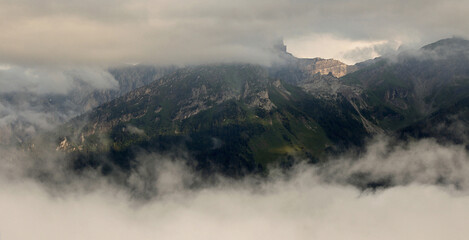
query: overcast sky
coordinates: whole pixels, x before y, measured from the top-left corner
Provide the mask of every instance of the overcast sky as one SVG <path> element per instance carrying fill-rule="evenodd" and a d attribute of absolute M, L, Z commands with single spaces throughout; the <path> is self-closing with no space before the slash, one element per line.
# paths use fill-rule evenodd
<path fill-rule="evenodd" d="M 107 65 L 129 63 L 178 64 L 194 63 L 244 61 L 267 64 L 271 59 L 268 48 L 273 40 L 283 37 L 288 44 L 288 49 L 298 56 L 305 57 L 319 56 L 340 58 L 349 62 L 357 61 L 367 56 L 371 57 L 380 53 L 375 46 L 389 43 L 391 47 L 401 44 L 426 43 L 455 35 L 469 37 L 469 2 L 462 0 L 398 0 L 390 1 L 368 0 L 349 1 L 341 0 L 236 0 L 201 0 L 195 1 L 165 0 L 0 0 L 0 62 L 19 65 L 32 64 L 87 64 Z"/>

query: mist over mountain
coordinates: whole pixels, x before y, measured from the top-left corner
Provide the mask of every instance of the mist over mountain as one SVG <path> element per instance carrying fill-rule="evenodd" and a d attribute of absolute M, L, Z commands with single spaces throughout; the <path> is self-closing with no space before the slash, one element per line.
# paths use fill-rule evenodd
<path fill-rule="evenodd" d="M 141 66 L 112 68 L 107 71 L 99 68 L 75 68 L 61 69 L 25 68 L 14 66 L 8 66 L 0 71 L 0 77 L 2 85 L 0 92 L 0 117 L 0 144 L 6 145 L 24 142 L 39 132 L 46 130 L 51 130 L 76 116 L 139 87 L 148 84 L 164 74 L 173 71 L 174 67 L 167 67 Z"/>

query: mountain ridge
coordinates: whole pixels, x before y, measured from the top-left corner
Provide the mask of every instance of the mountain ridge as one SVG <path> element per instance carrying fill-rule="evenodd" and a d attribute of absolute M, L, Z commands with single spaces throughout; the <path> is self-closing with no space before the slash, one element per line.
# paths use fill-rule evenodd
<path fill-rule="evenodd" d="M 188 152 L 194 164 L 200 170 L 209 172 L 214 169 L 228 175 L 239 176 L 250 172 L 265 171 L 269 165 L 297 158 L 308 159 L 312 162 L 325 161 L 328 155 L 362 147 L 367 138 L 377 134 L 398 134 L 412 131 L 400 129 L 410 128 L 417 131 L 423 128 L 418 123 L 440 110 L 453 106 L 469 95 L 469 62 L 464 55 L 448 55 L 443 58 L 417 58 L 423 54 L 401 53 L 395 59 L 379 59 L 340 78 L 330 74 L 313 73 L 301 65 L 301 61 L 289 61 L 284 65 L 269 67 L 246 64 L 228 64 L 192 66 L 179 69 L 79 117 L 63 127 L 63 134 L 58 135 L 58 150 L 73 153 L 82 153 L 78 159 L 100 158 L 128 171 L 136 163 L 135 157 L 138 151 L 166 151 L 175 147 L 181 148 Z M 421 48 L 420 52 L 434 51 Z M 452 98 L 442 99 L 443 95 Z"/>

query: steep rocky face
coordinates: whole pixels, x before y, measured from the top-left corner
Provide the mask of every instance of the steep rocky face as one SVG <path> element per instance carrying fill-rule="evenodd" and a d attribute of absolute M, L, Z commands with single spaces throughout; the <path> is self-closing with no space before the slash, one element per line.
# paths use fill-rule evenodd
<path fill-rule="evenodd" d="M 320 73 L 316 73 L 316 74 L 303 80 L 303 81 L 297 83 L 297 85 L 304 89 L 305 91 L 323 99 L 336 99 L 339 95 L 346 96 L 354 96 L 359 95 L 362 91 L 362 89 L 358 87 L 345 85 L 341 80 L 335 77 L 331 74 L 325 75 L 321 75 Z"/>
<path fill-rule="evenodd" d="M 331 59 L 314 58 L 312 59 L 298 59 L 298 63 L 301 69 L 307 72 L 309 72 L 312 76 L 318 73 L 322 75 L 328 75 L 330 74 L 337 78 L 343 77 L 344 76 L 357 70 L 358 70 L 358 66 L 348 65 L 337 60 Z"/>
<path fill-rule="evenodd" d="M 337 78 L 342 77 L 359 69 L 358 65 L 348 65 L 335 59 L 311 58 L 298 58 L 287 52 L 287 48 L 282 41 L 276 44 L 274 49 L 282 61 L 278 64 L 273 66 L 271 70 L 273 75 L 291 83 L 297 83 L 306 79 L 308 79 L 318 74 L 323 75 L 331 75 Z"/>

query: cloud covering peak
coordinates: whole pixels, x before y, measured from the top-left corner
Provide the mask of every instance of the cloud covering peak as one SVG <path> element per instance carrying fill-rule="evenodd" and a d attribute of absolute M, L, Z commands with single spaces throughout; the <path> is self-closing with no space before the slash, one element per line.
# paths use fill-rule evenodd
<path fill-rule="evenodd" d="M 105 65 L 129 63 L 181 64 L 240 61 L 267 64 L 271 62 L 273 56 L 269 48 L 273 41 L 282 36 L 286 39 L 309 41 L 313 38 L 326 35 L 353 43 L 363 41 L 373 43 L 385 41 L 408 43 L 418 41 L 428 42 L 455 34 L 467 37 L 469 33 L 465 24 L 469 17 L 469 2 L 452 0 L 442 2 L 434 0 L 388 1 L 374 1 L 370 0 L 350 1 L 299 0 L 291 1 L 281 0 L 267 1 L 263 0 L 253 1 L 220 1 L 206 0 L 198 1 L 134 0 L 101 1 L 53 0 L 36 1 L 30 0 L 0 0 L 0 27 L 2 31 L 0 38 L 0 62 L 19 64 L 101 64 Z M 309 55 L 316 55 L 313 51 Z"/>

